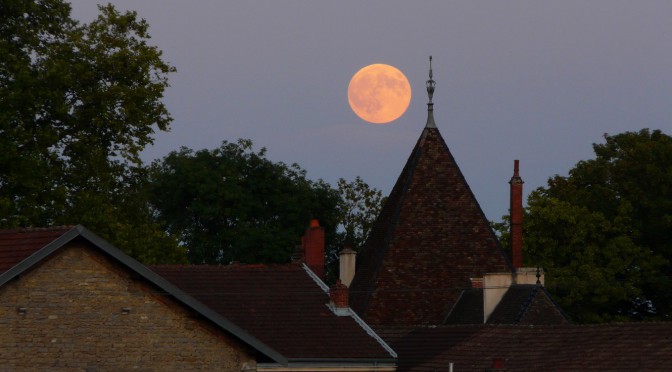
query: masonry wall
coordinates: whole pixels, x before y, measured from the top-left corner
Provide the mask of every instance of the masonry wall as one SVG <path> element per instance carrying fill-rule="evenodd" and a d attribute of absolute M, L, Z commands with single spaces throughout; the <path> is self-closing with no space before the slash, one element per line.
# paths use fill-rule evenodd
<path fill-rule="evenodd" d="M 60 370 L 77 371 L 184 371 L 193 370 L 240 371 L 245 364 L 253 368 L 257 367 L 254 358 L 246 347 L 204 321 L 197 318 L 183 307 L 141 280 L 134 277 L 122 267 L 82 243 L 73 243 L 28 272 L 0 288 L 0 371 L 55 371 Z M 25 308 L 25 315 L 20 314 L 17 308 Z M 123 308 L 130 311 L 125 315 Z"/>

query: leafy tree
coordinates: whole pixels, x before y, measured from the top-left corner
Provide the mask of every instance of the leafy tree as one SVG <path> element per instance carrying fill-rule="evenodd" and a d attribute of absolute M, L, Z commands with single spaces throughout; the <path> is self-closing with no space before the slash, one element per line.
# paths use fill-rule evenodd
<path fill-rule="evenodd" d="M 670 320 L 672 312 L 672 138 L 658 130 L 652 131 L 645 129 L 638 132 L 628 132 L 612 136 L 604 135 L 606 143 L 592 145 L 597 158 L 580 162 L 564 177 L 557 175 L 549 180 L 547 187 L 538 189 L 530 194 L 525 221 L 525 257 L 532 266 L 540 263 L 547 271 L 547 285 L 574 319 L 579 322 L 598 322 L 634 319 L 657 319 Z"/>
<path fill-rule="evenodd" d="M 348 245 L 357 250 L 363 245 L 367 238 L 370 230 L 372 226 L 379 214 L 385 201 L 380 190 L 371 187 L 367 184 L 358 176 L 355 181 L 349 182 L 342 178 L 340 178 L 337 184 L 340 200 L 339 208 L 340 214 L 339 219 L 343 245 Z"/>
<path fill-rule="evenodd" d="M 7 0 L 0 4 L 0 168 L 0 226 L 7 227 L 82 223 L 119 247 L 149 263 L 180 260 L 181 251 L 149 218 L 143 183 L 143 169 L 139 154 L 145 146 L 152 143 L 154 130 L 167 130 L 171 118 L 160 100 L 167 84 L 167 75 L 175 69 L 161 59 L 161 51 L 148 44 L 148 24 L 133 12 L 120 13 L 111 5 L 100 7 L 100 15 L 91 23 L 81 25 L 70 17 L 70 6 L 61 0 Z"/>
<path fill-rule="evenodd" d="M 338 273 L 338 261 L 341 250 L 346 246 L 357 251 L 365 242 L 372 226 L 379 214 L 386 199 L 379 190 L 371 187 L 358 176 L 354 181 L 349 182 L 341 177 L 338 181 L 337 186 L 340 199 L 338 209 L 338 230 L 334 242 L 326 247 L 327 279 L 330 283 L 336 280 Z"/>
<path fill-rule="evenodd" d="M 186 148 L 171 153 L 160 161 L 153 163 L 151 176 L 153 203 L 159 219 L 164 222 L 166 230 L 188 248 L 189 260 L 193 263 L 265 262 L 270 263 L 289 261 L 295 246 L 301 243 L 299 239 L 312 218 L 317 218 L 326 230 L 327 245 L 333 240 L 338 217 L 337 208 L 339 202 L 338 193 L 321 180 L 316 182 L 306 179 L 306 172 L 295 164 L 289 166 L 281 162 L 275 163 L 265 158 L 265 149 L 254 152 L 252 140 L 241 140 L 236 143 L 223 142 L 218 149 L 196 151 Z"/>

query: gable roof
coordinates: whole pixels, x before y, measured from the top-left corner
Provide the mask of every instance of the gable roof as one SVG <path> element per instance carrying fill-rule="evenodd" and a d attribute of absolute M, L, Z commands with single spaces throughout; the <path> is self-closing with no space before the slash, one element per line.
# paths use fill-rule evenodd
<path fill-rule="evenodd" d="M 153 271 L 167 279 L 202 303 L 233 322 L 286 357 L 290 363 L 302 362 L 319 359 L 324 360 L 376 363 L 394 363 L 394 356 L 390 354 L 391 349 L 380 339 L 376 339 L 351 316 L 336 316 L 328 306 L 329 296 L 311 276 L 308 268 L 298 264 L 272 265 L 248 265 L 234 264 L 225 266 L 193 265 L 162 265 L 150 267 Z"/>
<path fill-rule="evenodd" d="M 591 325 L 517 326 L 507 325 L 449 326 L 418 328 L 412 330 L 382 329 L 380 334 L 390 340 L 391 345 L 399 354 L 398 371 L 428 371 L 447 370 L 448 363 L 454 363 L 455 370 L 488 370 L 496 358 L 501 360 L 505 371 L 535 371 L 558 370 L 578 371 L 593 370 L 598 371 L 625 370 L 640 371 L 667 370 L 672 363 L 672 322 Z"/>
<path fill-rule="evenodd" d="M 58 227 L 43 229 L 36 229 L 30 228 L 24 229 L 0 230 L 0 251 L 7 252 L 2 254 L 4 270 L 0 271 L 0 287 L 16 277 L 29 270 L 40 262 L 75 240 L 82 239 L 87 242 L 93 247 L 105 253 L 111 258 L 173 297 L 242 342 L 256 350 L 267 358 L 281 364 L 287 364 L 287 358 L 254 337 L 220 314 L 210 309 L 146 267 L 82 226 L 78 225 L 73 227 Z"/>
<path fill-rule="evenodd" d="M 369 238 L 359 254 L 355 276 L 351 286 L 351 305 L 369 324 L 400 325 L 441 324 L 459 297 L 462 290 L 471 287 L 470 278 L 479 277 L 491 272 L 510 272 L 511 268 L 484 214 L 438 129 L 430 126 L 424 129 L 370 233 Z"/>
<path fill-rule="evenodd" d="M 543 286 L 530 284 L 524 285 L 518 284 L 510 287 L 486 322 L 489 324 L 514 324 L 537 325 L 567 324 L 568 320 Z"/>
<path fill-rule="evenodd" d="M 505 294 L 487 320 L 487 324 L 501 324 L 542 325 L 565 324 L 569 323 L 563 312 L 552 299 L 544 287 L 540 285 L 524 284 L 515 284 L 510 286 Z M 444 324 L 451 325 L 483 324 L 484 314 L 483 288 L 472 288 L 462 292 L 457 302 L 446 318 Z"/>

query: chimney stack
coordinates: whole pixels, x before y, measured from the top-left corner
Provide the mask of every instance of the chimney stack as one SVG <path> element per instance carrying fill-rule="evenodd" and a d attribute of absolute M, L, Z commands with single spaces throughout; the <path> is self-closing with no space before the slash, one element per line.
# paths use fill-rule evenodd
<path fill-rule="evenodd" d="M 349 294 L 348 287 L 341 282 L 341 280 L 337 280 L 335 284 L 330 287 L 329 291 L 330 301 L 335 309 L 347 309 L 349 306 Z"/>
<path fill-rule="evenodd" d="M 523 233 L 522 229 L 523 217 L 523 183 L 524 183 L 519 174 L 519 160 L 514 160 L 514 173 L 509 183 L 510 185 L 510 240 L 512 252 L 512 262 L 514 270 L 522 268 L 523 264 L 522 248 L 523 240 Z"/>
<path fill-rule="evenodd" d="M 339 259 L 339 274 L 340 280 L 345 286 L 349 287 L 353 279 L 355 274 L 356 258 L 356 252 L 346 245 L 340 254 Z"/>
<path fill-rule="evenodd" d="M 306 229 L 305 234 L 302 239 L 303 250 L 306 264 L 320 279 L 324 280 L 325 268 L 325 234 L 324 230 L 320 225 L 318 220 L 314 219 L 310 221 L 310 226 Z"/>

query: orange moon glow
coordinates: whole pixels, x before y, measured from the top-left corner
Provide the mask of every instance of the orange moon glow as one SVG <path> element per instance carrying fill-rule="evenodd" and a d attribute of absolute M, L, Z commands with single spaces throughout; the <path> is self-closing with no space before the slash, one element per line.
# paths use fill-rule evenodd
<path fill-rule="evenodd" d="M 372 64 L 361 69 L 352 77 L 348 89 L 348 98 L 351 109 L 362 119 L 370 123 L 383 124 L 395 120 L 405 113 L 411 99 L 411 88 L 407 78 L 401 71 L 392 66 L 384 64 Z"/>

